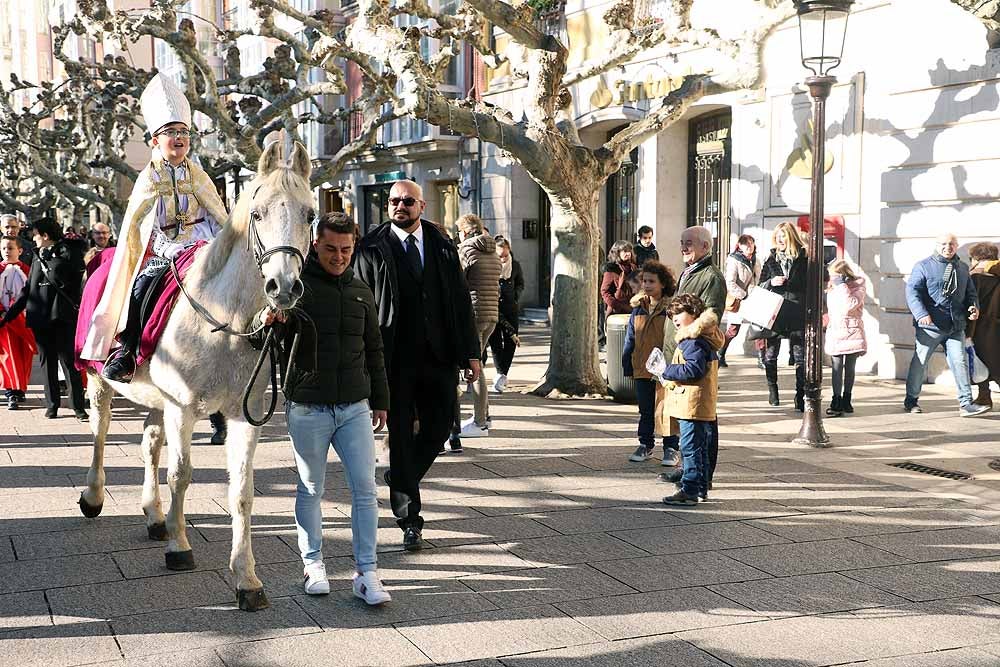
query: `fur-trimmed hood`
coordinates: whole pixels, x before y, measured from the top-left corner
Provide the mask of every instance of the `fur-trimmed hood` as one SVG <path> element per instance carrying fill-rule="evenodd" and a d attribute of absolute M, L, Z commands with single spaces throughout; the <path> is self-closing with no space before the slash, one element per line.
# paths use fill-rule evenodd
<path fill-rule="evenodd" d="M 725 341 L 724 336 L 718 325 L 718 319 L 712 311 L 706 310 L 692 323 L 684 327 L 677 329 L 675 336 L 675 341 L 679 342 L 685 339 L 693 339 L 704 338 L 713 350 L 717 350 L 721 349 Z"/>

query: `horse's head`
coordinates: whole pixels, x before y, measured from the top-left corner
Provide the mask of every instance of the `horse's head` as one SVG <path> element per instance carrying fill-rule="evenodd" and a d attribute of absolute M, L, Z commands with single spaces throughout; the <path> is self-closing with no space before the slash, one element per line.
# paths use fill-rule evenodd
<path fill-rule="evenodd" d="M 311 162 L 305 147 L 296 141 L 290 148 L 284 142 L 279 141 L 271 144 L 260 156 L 256 178 L 251 184 L 247 228 L 248 242 L 260 269 L 264 282 L 264 295 L 269 306 L 279 310 L 291 309 L 303 294 L 304 288 L 299 276 L 311 243 L 311 226 L 314 210 L 309 181 Z"/>

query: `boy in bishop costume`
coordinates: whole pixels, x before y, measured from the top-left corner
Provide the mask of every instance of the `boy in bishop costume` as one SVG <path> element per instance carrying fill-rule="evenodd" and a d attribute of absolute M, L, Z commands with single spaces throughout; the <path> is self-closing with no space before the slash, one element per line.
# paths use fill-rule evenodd
<path fill-rule="evenodd" d="M 142 305 L 145 294 L 169 268 L 170 263 L 196 242 L 215 238 L 228 214 L 212 180 L 200 167 L 189 159 L 191 143 L 191 108 L 182 91 L 169 78 L 157 73 L 140 96 L 141 111 L 150 134 L 153 149 L 151 161 L 139 174 L 131 194 L 105 289 L 94 312 L 80 357 L 91 360 L 106 360 L 102 374 L 111 381 L 128 382 L 135 371 L 142 326 Z M 220 414 L 212 415 L 213 443 L 224 441 L 225 422 Z"/>

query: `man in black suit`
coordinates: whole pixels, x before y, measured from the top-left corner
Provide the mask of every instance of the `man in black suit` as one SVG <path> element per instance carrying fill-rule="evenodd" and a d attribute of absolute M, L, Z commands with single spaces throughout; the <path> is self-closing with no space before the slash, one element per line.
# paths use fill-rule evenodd
<path fill-rule="evenodd" d="M 388 205 L 389 221 L 374 229 L 362 239 L 355 257 L 356 273 L 374 293 L 382 336 L 390 391 L 389 426 L 390 469 L 386 476 L 393 511 L 404 534 L 404 549 L 419 550 L 423 523 L 419 485 L 449 436 L 455 408 L 457 369 L 464 368 L 465 381 L 475 382 L 481 371 L 479 339 L 475 326 L 470 296 L 455 247 L 437 225 L 420 218 L 425 207 L 420 186 L 410 181 L 398 181 L 390 190 Z M 419 431 L 414 435 L 414 419 L 419 421 Z"/>

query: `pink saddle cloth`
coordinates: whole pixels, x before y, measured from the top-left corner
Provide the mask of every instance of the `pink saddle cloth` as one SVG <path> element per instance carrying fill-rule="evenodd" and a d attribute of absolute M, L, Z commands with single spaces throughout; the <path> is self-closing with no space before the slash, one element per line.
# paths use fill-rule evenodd
<path fill-rule="evenodd" d="M 83 371 L 89 368 L 101 373 L 105 361 L 80 359 L 82 348 L 87 336 L 90 321 L 104 291 L 114 254 L 116 248 L 107 248 L 99 253 L 87 266 L 88 276 L 82 295 L 74 342 L 75 362 L 77 369 Z M 161 279 L 157 285 L 150 287 L 154 292 L 154 305 L 142 331 L 137 358 L 137 366 L 141 365 L 151 357 L 168 322 L 170 315 L 180 293 L 180 287 L 174 279 L 172 272 L 168 271 Z M 178 257 L 176 262 L 179 274 L 183 279 L 194 260 L 199 249 L 208 243 L 202 240 L 189 247 Z"/>

